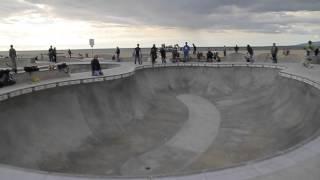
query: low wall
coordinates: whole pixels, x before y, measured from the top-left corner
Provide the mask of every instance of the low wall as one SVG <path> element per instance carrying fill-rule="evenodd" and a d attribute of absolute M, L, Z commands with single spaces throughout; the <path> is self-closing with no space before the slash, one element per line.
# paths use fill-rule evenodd
<path fill-rule="evenodd" d="M 54 70 L 50 71 L 48 70 L 48 66 L 38 66 L 40 69 L 40 71 L 30 73 L 24 72 L 23 68 L 19 68 L 19 73 L 14 76 L 16 80 L 17 83 L 33 82 L 32 81 L 33 78 L 39 80 L 37 81 L 41 81 L 53 79 L 58 79 L 67 77 L 71 77 L 69 73 L 77 73 L 90 72 L 91 68 L 90 64 L 85 64 L 81 63 L 83 64 L 69 64 L 69 72 L 66 73 L 64 70 L 58 71 L 60 70 Z M 121 67 L 120 66 L 119 64 L 107 64 L 101 63 L 101 68 L 104 69 L 109 69 L 117 67 Z M 9 68 L 2 68 L 5 69 L 11 69 Z"/>
<path fill-rule="evenodd" d="M 34 78 L 40 81 L 41 81 L 58 78 L 70 77 L 69 73 L 67 73 L 62 70 L 63 71 L 55 70 L 51 71 L 45 70 L 44 71 L 40 71 L 28 73 L 26 72 L 15 75 L 16 81 L 18 83 L 32 82 L 33 77 Z"/>
<path fill-rule="evenodd" d="M 27 58 L 25 58 L 19 59 L 21 58 L 17 59 L 17 66 L 20 67 L 31 66 L 32 62 L 31 64 L 31 59 Z M 10 59 L 6 58 L 2 59 L 4 58 L 0 59 L 0 68 L 11 68 L 8 66 L 12 66 L 10 65 L 12 64 Z"/>
<path fill-rule="evenodd" d="M 71 64 L 70 66 L 69 64 L 70 71 L 69 69 L 70 73 L 78 73 L 87 72 L 91 72 L 91 68 L 90 64 Z M 120 67 L 120 65 L 116 64 L 108 64 L 100 63 L 101 69 L 109 69 L 117 67 Z"/>

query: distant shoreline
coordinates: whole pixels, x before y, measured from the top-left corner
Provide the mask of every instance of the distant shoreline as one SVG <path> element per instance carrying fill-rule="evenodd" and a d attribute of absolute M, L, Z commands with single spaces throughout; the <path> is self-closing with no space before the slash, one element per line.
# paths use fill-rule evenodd
<path fill-rule="evenodd" d="M 293 46 L 277 46 L 281 49 L 286 49 L 288 48 L 293 50 L 297 50 L 301 49 L 306 45 L 295 45 Z M 224 47 L 222 46 L 210 46 L 208 47 L 196 47 L 201 51 L 203 51 L 209 49 L 207 48 L 215 49 L 219 51 L 223 50 Z M 44 49 L 40 50 L 23 50 L 15 49 L 19 52 L 42 52 L 46 53 L 48 50 Z M 254 49 L 259 50 L 266 50 L 271 49 L 272 46 L 252 46 Z M 115 48 L 94 48 L 94 51 L 110 51 L 115 50 Z M 90 51 L 93 49 L 71 49 L 71 51 Z M 128 50 L 136 48 L 134 47 L 129 48 L 127 47 L 123 48 L 119 47 L 123 50 Z M 63 52 L 68 51 L 68 49 L 61 49 L 57 48 L 58 51 L 62 51 Z M 152 48 L 151 47 L 151 46 L 149 47 L 143 47 L 140 49 L 144 50 Z M 225 46 L 229 49 L 234 49 L 234 46 Z M 4 53 L 8 53 L 8 51 L 0 51 L 1 56 Z M 240 49 L 244 49 L 247 47 L 243 46 L 239 46 Z M 190 46 L 191 48 L 193 47 L 191 46 Z M 9 48 L 8 49 L 9 51 Z"/>

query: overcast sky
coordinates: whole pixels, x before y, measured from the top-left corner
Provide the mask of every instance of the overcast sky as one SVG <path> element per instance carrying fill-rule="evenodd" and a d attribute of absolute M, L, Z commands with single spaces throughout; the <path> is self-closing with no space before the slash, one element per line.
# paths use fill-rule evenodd
<path fill-rule="evenodd" d="M 320 37 L 320 0 L 0 0 L 0 50 L 6 50 L 10 44 L 14 44 L 17 49 L 45 49 L 52 44 L 59 49 L 70 48 L 89 48 L 89 38 L 96 39 L 96 48 L 105 48 L 118 46 L 123 47 L 132 47 L 137 43 L 150 47 L 153 43 L 160 44 L 164 43 L 169 44 L 188 42 L 204 46 L 243 45 L 249 44 L 258 45 L 269 45 L 274 42 L 283 45 L 298 44 L 309 40 L 318 41 Z"/>

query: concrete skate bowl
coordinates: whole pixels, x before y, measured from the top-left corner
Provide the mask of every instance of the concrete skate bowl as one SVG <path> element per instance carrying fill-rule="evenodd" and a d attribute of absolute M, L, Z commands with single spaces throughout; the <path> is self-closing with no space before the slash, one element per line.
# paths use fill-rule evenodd
<path fill-rule="evenodd" d="M 166 67 L 168 68 L 145 69 L 136 72 L 134 76 L 110 81 L 55 88 L 13 98 L 0 102 L 0 117 L 1 121 L 0 134 L 0 162 L 7 165 L 55 173 L 63 173 L 90 176 L 95 175 L 128 177 L 166 175 L 177 175 L 216 170 L 237 166 L 275 156 L 300 146 L 318 135 L 320 124 L 320 92 L 315 88 L 298 81 L 279 76 L 279 71 L 275 69 L 239 67 L 227 68 L 192 67 Z"/>

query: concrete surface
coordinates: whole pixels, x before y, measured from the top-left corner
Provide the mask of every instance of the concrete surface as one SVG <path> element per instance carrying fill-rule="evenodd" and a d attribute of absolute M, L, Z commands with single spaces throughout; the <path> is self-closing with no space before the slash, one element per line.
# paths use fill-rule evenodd
<path fill-rule="evenodd" d="M 183 170 L 199 158 L 210 146 L 218 134 L 219 131 L 221 118 L 218 109 L 213 104 L 199 96 L 183 94 L 176 97 L 188 107 L 189 115 L 188 119 L 177 133 L 162 145 L 137 157 L 134 157 L 128 160 L 121 168 L 121 174 L 128 175 L 145 175 L 164 174 L 173 171 L 172 166 L 176 167 L 175 171 Z M 151 169 L 146 169 L 147 166 Z"/>
<path fill-rule="evenodd" d="M 48 80 L 53 79 L 69 77 L 69 74 L 63 71 L 56 70 L 50 71 L 46 70 L 44 71 L 39 71 L 28 73 L 27 72 L 21 73 L 16 74 L 15 77 L 16 83 L 20 84 L 21 83 L 29 82 L 31 83 L 33 78 L 35 78 L 39 80 L 40 81 Z"/>
<path fill-rule="evenodd" d="M 136 72 L 135 76 L 112 81 L 56 88 L 16 97 L 0 103 L 1 112 L 0 117 L 4 122 L 0 129 L 1 141 L 0 161 L 17 166 L 59 172 L 93 175 L 147 175 L 188 173 L 195 171 L 212 170 L 254 160 L 280 152 L 309 139 L 312 135 L 316 135 L 319 127 L 318 121 L 319 94 L 318 90 L 304 83 L 279 76 L 279 70 L 241 67 L 226 68 L 182 67 L 147 69 Z M 238 179 L 259 179 L 307 177 L 302 175 L 297 177 L 292 173 L 295 168 L 300 170 L 302 174 L 307 172 L 298 167 L 297 162 L 301 162 L 303 167 L 316 168 L 317 162 L 315 158 L 318 151 L 311 145 L 305 153 L 308 157 L 293 161 L 290 153 L 284 153 L 289 157 L 273 160 L 276 165 L 270 170 L 269 160 L 254 163 L 253 170 L 244 164 L 243 168 L 233 168 L 217 172 L 178 177 L 171 177 L 166 179 L 226 179 L 234 177 Z M 77 179 L 76 177 L 55 175 L 51 176 L 46 173 L 26 173 L 5 167 L 0 175 L 11 174 L 4 179 L 16 179 L 12 174 L 26 175 L 24 179 Z M 308 70 L 302 69 L 297 66 L 285 65 L 289 68 L 285 72 L 294 72 L 316 80 L 319 69 L 315 68 Z M 145 167 L 144 171 L 127 172 L 123 170 L 128 162 L 133 162 L 133 167 Z M 192 127 L 197 127 L 203 131 L 196 133 Z M 149 164 L 143 159 L 154 160 Z M 318 177 L 315 170 L 311 176 Z M 90 100 L 95 106 L 87 105 Z M 195 124 L 195 119 L 199 120 L 199 124 Z M 185 151 L 174 150 L 176 147 Z M 73 76 L 67 79 L 77 79 Z M 205 134 L 211 134 L 207 139 Z M 118 72 L 116 67 L 113 72 Z"/>
<path fill-rule="evenodd" d="M 304 54 L 291 54 L 287 56 L 285 56 L 279 53 L 278 58 L 278 62 L 281 63 L 301 63 L 303 62 L 305 58 Z M 237 53 L 232 53 L 227 56 L 228 57 L 223 57 L 222 62 L 246 62 L 245 56 L 247 55 L 245 54 L 242 52 Z M 262 63 L 272 63 L 272 61 L 270 53 L 268 52 L 262 53 L 264 52 L 259 52 L 259 53 L 254 55 L 254 58 L 255 62 Z M 314 60 L 315 65 L 320 63 L 317 63 L 317 60 Z M 316 58 L 315 56 L 314 58 Z"/>

